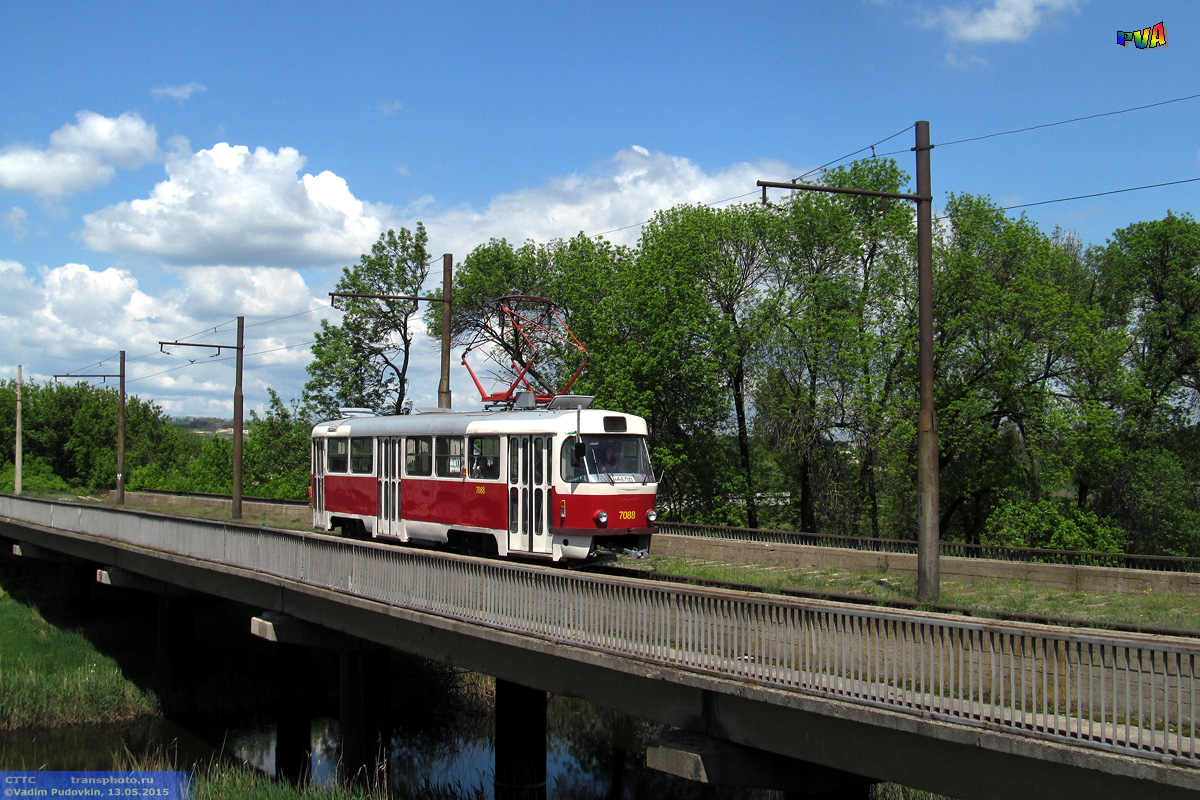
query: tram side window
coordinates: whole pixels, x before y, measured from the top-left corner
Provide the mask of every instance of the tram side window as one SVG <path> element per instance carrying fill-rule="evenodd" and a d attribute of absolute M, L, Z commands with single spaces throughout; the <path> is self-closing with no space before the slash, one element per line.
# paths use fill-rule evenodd
<path fill-rule="evenodd" d="M 328 440 L 327 459 L 327 470 L 331 473 L 347 473 L 348 463 L 349 441 L 347 438 L 332 438 Z"/>
<path fill-rule="evenodd" d="M 501 471 L 500 440 L 499 436 L 479 436 L 469 438 L 469 476 L 474 479 L 489 480 L 499 479 Z"/>
<path fill-rule="evenodd" d="M 440 477 L 462 477 L 464 473 L 463 452 L 463 439 L 459 437 L 438 436 L 436 440 L 436 474 Z"/>
<path fill-rule="evenodd" d="M 355 437 L 350 440 L 350 462 L 351 472 L 358 474 L 371 474 L 373 464 L 373 439 L 366 437 Z"/>
<path fill-rule="evenodd" d="M 432 472 L 432 437 L 408 437 L 405 442 L 405 474 L 411 476 L 430 476 Z"/>
<path fill-rule="evenodd" d="M 564 441 L 561 448 L 560 471 L 562 480 L 573 483 L 587 481 L 587 469 L 584 458 L 577 455 L 575 447 L 579 439 L 575 436 L 567 436 Z"/>

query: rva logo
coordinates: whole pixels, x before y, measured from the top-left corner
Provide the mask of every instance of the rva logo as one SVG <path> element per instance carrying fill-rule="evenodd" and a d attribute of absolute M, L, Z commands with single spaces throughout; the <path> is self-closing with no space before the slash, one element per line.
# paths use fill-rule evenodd
<path fill-rule="evenodd" d="M 1118 44 L 1124 48 L 1131 40 L 1138 49 L 1154 48 L 1167 45 L 1164 22 L 1160 22 L 1154 26 L 1138 31 L 1127 32 L 1117 31 Z"/>

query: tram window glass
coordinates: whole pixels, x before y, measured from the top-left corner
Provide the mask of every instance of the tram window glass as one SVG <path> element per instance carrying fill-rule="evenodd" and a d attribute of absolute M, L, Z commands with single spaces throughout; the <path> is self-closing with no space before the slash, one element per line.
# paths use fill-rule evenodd
<path fill-rule="evenodd" d="M 499 436 L 479 436 L 469 438 L 469 476 L 475 479 L 492 480 L 500 478 L 501 469 L 500 440 Z"/>
<path fill-rule="evenodd" d="M 462 477 L 464 468 L 463 457 L 463 438 L 439 436 L 436 440 L 436 474 L 440 477 Z"/>
<path fill-rule="evenodd" d="M 329 441 L 327 453 L 327 468 L 329 473 L 347 473 L 348 461 L 349 440 L 346 438 L 333 438 L 328 440 Z"/>
<path fill-rule="evenodd" d="M 428 476 L 432 474 L 432 437 L 408 437 L 405 442 L 405 474 L 411 476 Z"/>
<path fill-rule="evenodd" d="M 366 437 L 355 437 L 350 440 L 350 467 L 352 473 L 361 474 L 368 474 L 372 472 L 373 458 L 373 439 Z"/>
<path fill-rule="evenodd" d="M 563 481 L 572 482 L 648 483 L 655 481 L 644 436 L 584 435 L 585 453 L 581 458 L 577 456 L 575 450 L 576 437 L 572 436 L 565 439 L 560 452 L 560 469 Z"/>
<path fill-rule="evenodd" d="M 543 440 L 540 436 L 533 440 L 533 471 L 534 475 L 533 482 L 536 485 L 541 485 L 543 478 Z"/>

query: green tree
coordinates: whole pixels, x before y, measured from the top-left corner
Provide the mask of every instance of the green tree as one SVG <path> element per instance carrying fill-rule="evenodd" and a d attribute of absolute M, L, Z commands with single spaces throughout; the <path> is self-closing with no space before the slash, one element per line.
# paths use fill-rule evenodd
<path fill-rule="evenodd" d="M 381 412 L 398 413 L 404 408 L 413 336 L 411 322 L 418 309 L 417 300 L 347 297 L 340 300 L 344 312 L 340 326 L 322 320 L 312 348 L 313 359 L 307 368 L 310 378 L 305 387 L 303 399 L 325 417 L 336 416 L 340 407 L 367 407 Z M 345 268 L 335 290 L 341 293 L 417 297 L 429 271 L 426 230 L 419 222 L 414 233 L 402 227 L 398 233 L 390 229 L 381 235 L 369 253 L 361 255 L 359 265 Z"/>
<path fill-rule="evenodd" d="M 1082 509 L 1065 498 L 1042 498 L 1037 500 L 1002 501 L 990 512 L 981 539 L 983 543 L 1005 546 L 1090 552 L 1123 553 L 1125 534 L 1120 527 L 1088 510 Z"/>
<path fill-rule="evenodd" d="M 913 421 L 915 417 L 915 236 L 912 210 L 906 202 L 875 197 L 797 193 L 781 209 L 774 247 L 779 253 L 771 283 L 781 312 L 765 337 L 756 369 L 762 373 L 755 401 L 760 434 L 778 455 L 779 477 L 792 482 L 792 520 L 805 529 L 862 535 L 908 535 L 913 527 L 911 502 L 905 504 L 913 473 Z M 908 178 L 892 161 L 883 159 L 857 163 L 825 173 L 824 183 L 838 187 L 899 192 Z"/>
<path fill-rule="evenodd" d="M 247 494 L 260 497 L 295 499 L 305 499 L 310 482 L 310 438 L 314 422 L 306 409 L 297 400 L 286 406 L 274 391 L 268 386 L 269 404 L 265 415 L 261 417 L 251 409 L 243 455 L 244 463 L 243 468 Z"/>
<path fill-rule="evenodd" d="M 935 309 L 938 345 L 937 380 L 943 530 L 957 529 L 957 538 L 976 539 L 993 506 L 1006 497 L 1040 500 L 1046 492 L 1067 487 L 1068 473 L 1063 464 L 1062 444 L 1073 413 L 1064 397 L 1080 353 L 1095 329 L 1096 313 L 1090 298 L 1090 281 L 1076 243 L 1070 237 L 1045 235 L 1024 217 L 1013 220 L 986 198 L 952 194 L 947 204 L 948 222 L 935 244 Z"/>
<path fill-rule="evenodd" d="M 744 499 L 746 525 L 757 528 L 757 501 L 749 434 L 750 422 L 748 404 L 751 383 L 747 368 L 764 330 L 772 323 L 773 310 L 765 291 L 775 255 L 770 246 L 775 221 L 768 209 L 756 204 L 717 209 L 704 206 L 680 206 L 658 213 L 643 229 L 638 257 L 641 273 L 659 276 L 672 271 L 689 285 L 686 302 L 696 310 L 679 316 L 682 323 L 697 322 L 701 324 L 687 332 L 687 349 L 711 364 L 722 379 L 710 387 L 712 401 L 732 411 L 734 440 L 739 464 L 734 491 Z M 658 281 L 647 281 L 640 289 L 649 293 Z"/>

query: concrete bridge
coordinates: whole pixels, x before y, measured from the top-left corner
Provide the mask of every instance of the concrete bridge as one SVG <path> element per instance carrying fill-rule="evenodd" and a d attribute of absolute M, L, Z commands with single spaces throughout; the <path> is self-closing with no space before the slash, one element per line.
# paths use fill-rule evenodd
<path fill-rule="evenodd" d="M 110 580 L 151 581 L 227 598 L 261 609 L 263 633 L 304 624 L 492 675 L 503 685 L 577 697 L 743 748 L 791 773 L 793 792 L 834 790 L 860 797 L 865 779 L 891 781 L 959 798 L 1193 797 L 1200 788 L 1195 672 L 1200 645 L 1192 640 L 993 622 L 933 614 L 890 612 L 812 600 L 662 585 L 352 541 L 328 536 L 0 495 L 0 533 L 28 551 L 54 552 L 97 565 Z M 677 743 L 652 756 L 669 769 L 705 748 Z"/>

